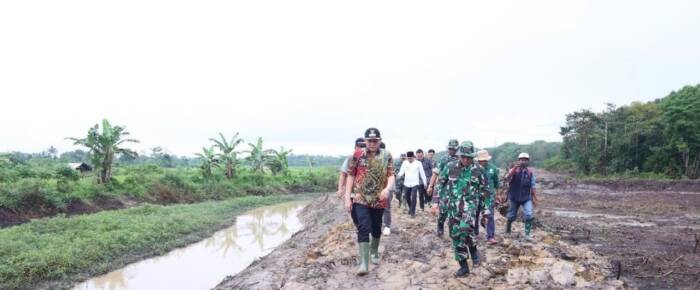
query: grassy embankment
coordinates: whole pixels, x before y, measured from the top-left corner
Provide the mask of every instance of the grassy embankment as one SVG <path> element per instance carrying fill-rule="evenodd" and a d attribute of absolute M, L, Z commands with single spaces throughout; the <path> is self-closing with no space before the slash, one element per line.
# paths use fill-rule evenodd
<path fill-rule="evenodd" d="M 0 289 L 33 288 L 51 282 L 52 286 L 67 287 L 73 282 L 118 268 L 130 263 L 147 257 L 161 254 L 178 247 L 197 241 L 234 222 L 235 216 L 245 210 L 260 206 L 303 198 L 307 198 L 311 195 L 273 195 L 271 196 L 253 196 L 206 202 L 165 206 L 161 205 L 146 204 L 124 209 L 70 217 L 61 216 L 34 220 L 28 223 L 0 230 Z"/>
<path fill-rule="evenodd" d="M 230 180 L 225 178 L 220 172 L 208 178 L 203 178 L 200 168 L 194 167 L 163 168 L 152 164 L 119 167 L 115 168 L 113 181 L 105 185 L 96 183 L 94 175 L 76 176 L 76 172 L 60 164 L 34 164 L 28 163 L 12 167 L 0 165 L 0 217 L 6 216 L 10 221 L 0 222 L 0 226 L 20 223 L 32 218 L 50 216 L 61 213 L 72 214 L 89 213 L 107 209 L 121 208 L 129 205 L 145 203 L 167 204 L 199 202 L 209 200 L 219 200 L 244 196 L 331 191 L 336 187 L 337 177 L 336 169 L 330 167 L 314 168 L 290 168 L 287 174 L 256 173 L 246 168 L 240 169 L 236 177 Z"/>

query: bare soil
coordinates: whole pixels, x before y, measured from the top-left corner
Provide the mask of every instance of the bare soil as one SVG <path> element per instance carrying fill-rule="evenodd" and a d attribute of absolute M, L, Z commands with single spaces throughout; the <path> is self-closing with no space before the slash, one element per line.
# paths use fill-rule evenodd
<path fill-rule="evenodd" d="M 28 222 L 32 219 L 43 218 L 63 214 L 69 216 L 94 213 L 105 210 L 112 210 L 125 208 L 138 203 L 134 200 L 127 198 L 99 197 L 89 202 L 78 199 L 74 199 L 67 203 L 65 208 L 59 208 L 52 205 L 37 194 L 36 198 L 32 198 L 25 200 L 21 206 L 16 210 L 14 210 L 0 206 L 0 228 L 16 225 Z"/>
<path fill-rule="evenodd" d="M 566 242 L 589 246 L 596 253 L 610 258 L 616 276 L 618 274 L 632 286 L 641 289 L 700 289 L 700 217 L 700 183 L 693 181 L 662 181 L 648 180 L 626 181 L 575 181 L 565 176 L 539 171 L 538 178 L 545 186 L 540 204 L 537 210 L 541 226 L 548 231 L 558 233 Z"/>
<path fill-rule="evenodd" d="M 470 262 L 471 274 L 465 278 L 454 278 L 452 274 L 458 266 L 452 257 L 451 243 L 448 238 L 435 236 L 435 218 L 427 212 L 418 212 L 416 218 L 412 218 L 394 204 L 392 233 L 388 236 L 383 236 L 380 248 L 381 261 L 379 265 L 370 265 L 370 272 L 366 277 L 355 276 L 357 257 L 355 229 L 347 213 L 343 211 L 341 201 L 334 196 L 326 196 L 313 201 L 301 214 L 306 227 L 269 255 L 256 261 L 245 270 L 222 281 L 215 289 L 462 289 L 466 288 L 513 289 L 551 288 L 556 289 L 580 288 L 599 289 L 624 289 L 628 288 L 623 280 L 617 280 L 611 262 L 607 257 L 595 253 L 586 246 L 566 241 L 558 234 L 534 229 L 534 242 L 525 242 L 521 236 L 522 223 L 516 223 L 513 237 L 502 238 L 504 218 L 497 215 L 497 232 L 500 244 L 486 247 L 483 227 L 478 241 L 483 265 L 475 268 Z"/>

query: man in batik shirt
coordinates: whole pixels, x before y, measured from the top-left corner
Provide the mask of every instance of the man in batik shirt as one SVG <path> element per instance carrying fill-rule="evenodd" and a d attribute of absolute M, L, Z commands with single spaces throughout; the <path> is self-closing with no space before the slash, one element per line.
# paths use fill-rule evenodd
<path fill-rule="evenodd" d="M 378 249 L 381 236 L 381 231 L 383 211 L 387 207 L 389 193 L 391 186 L 395 182 L 392 155 L 385 150 L 380 149 L 381 135 L 377 128 L 369 128 L 364 133 L 366 148 L 354 152 L 349 163 L 347 185 L 345 195 L 345 209 L 350 212 L 354 208 L 357 219 L 357 238 L 360 255 L 360 263 L 357 274 L 361 276 L 367 274 L 369 269 L 369 259 L 374 264 L 378 264 L 380 260 Z M 350 195 L 354 193 L 354 198 L 351 202 Z"/>

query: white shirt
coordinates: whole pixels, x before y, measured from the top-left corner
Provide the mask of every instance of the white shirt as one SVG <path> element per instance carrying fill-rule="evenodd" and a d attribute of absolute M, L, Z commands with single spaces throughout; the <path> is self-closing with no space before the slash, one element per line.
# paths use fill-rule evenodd
<path fill-rule="evenodd" d="M 420 181 L 422 178 L 423 184 L 429 184 L 426 180 L 426 176 L 421 161 L 415 160 L 412 162 L 405 160 L 401 165 L 401 167 L 397 177 L 400 177 L 405 175 L 404 186 L 408 187 L 412 187 L 420 185 Z"/>

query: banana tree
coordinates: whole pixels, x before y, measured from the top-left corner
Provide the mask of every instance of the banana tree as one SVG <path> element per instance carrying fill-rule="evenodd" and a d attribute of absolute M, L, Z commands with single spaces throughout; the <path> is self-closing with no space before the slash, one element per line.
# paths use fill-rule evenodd
<path fill-rule="evenodd" d="M 226 168 L 225 174 L 227 179 L 231 179 L 235 177 L 235 170 L 237 159 L 237 152 L 233 150 L 244 140 L 238 137 L 240 133 L 236 133 L 230 140 L 227 140 L 223 134 L 219 132 L 220 140 L 215 139 L 211 138 L 210 140 L 214 142 L 216 147 L 222 152 L 217 154 L 225 164 Z"/>
<path fill-rule="evenodd" d="M 274 155 L 272 157 L 268 164 L 268 166 L 274 174 L 280 173 L 280 172 L 284 174 L 288 174 L 288 162 L 287 158 L 292 149 L 287 150 L 283 147 L 279 150 L 271 150 Z"/>
<path fill-rule="evenodd" d="M 98 182 L 103 183 L 107 183 L 111 181 L 112 177 L 112 167 L 116 155 L 126 155 L 134 157 L 139 155 L 134 151 L 120 146 L 125 143 L 138 143 L 139 141 L 135 139 L 123 138 L 131 134 L 126 131 L 124 126 L 112 126 L 107 119 L 103 119 L 101 129 L 98 123 L 90 128 L 86 138 L 75 138 L 69 137 L 65 139 L 74 141 L 74 145 L 80 145 L 89 149 L 89 157 L 95 168 L 99 170 L 99 175 Z"/>
<path fill-rule="evenodd" d="M 260 136 L 255 144 L 249 143 L 251 149 L 244 152 L 251 154 L 245 159 L 250 162 L 251 168 L 255 172 L 263 173 L 266 166 L 272 158 L 272 153 L 273 155 L 274 150 L 267 150 L 263 149 L 263 141 Z"/>
<path fill-rule="evenodd" d="M 208 147 L 210 148 L 203 147 L 201 153 L 194 153 L 202 162 L 201 168 L 203 172 L 203 176 L 206 178 L 210 178 L 212 174 L 212 167 L 219 167 L 219 160 L 215 157 L 217 156 L 214 151 L 214 147 Z"/>

